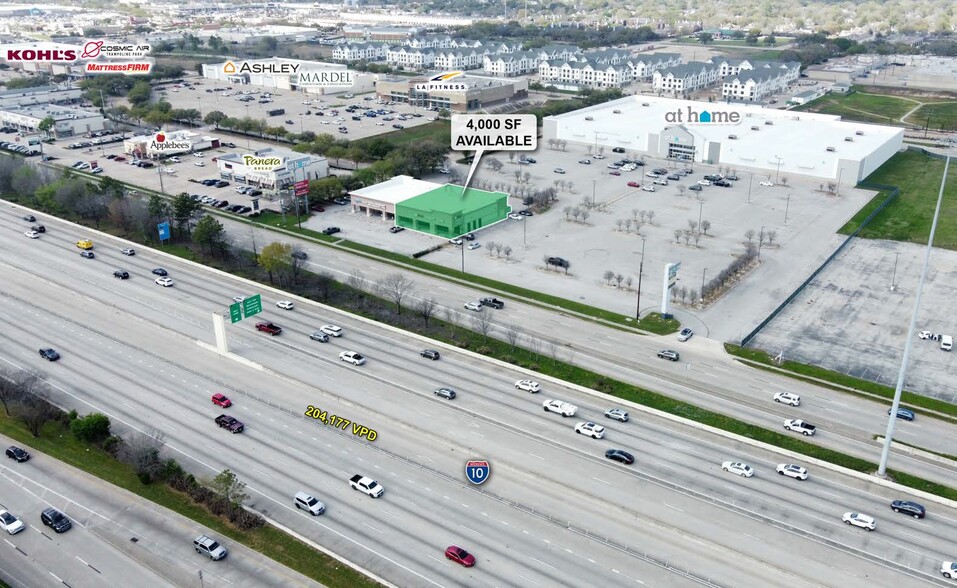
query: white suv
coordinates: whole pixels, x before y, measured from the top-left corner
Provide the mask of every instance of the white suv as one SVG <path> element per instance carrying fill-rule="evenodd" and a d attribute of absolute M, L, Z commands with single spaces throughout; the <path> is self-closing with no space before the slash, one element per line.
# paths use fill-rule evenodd
<path fill-rule="evenodd" d="M 313 496 L 305 492 L 297 492 L 294 498 L 294 502 L 297 508 L 305 510 L 314 516 L 322 515 L 325 511 L 325 505 Z"/>
<path fill-rule="evenodd" d="M 795 407 L 800 405 L 800 396 L 789 392 L 777 392 L 772 399 L 776 402 L 787 404 Z"/>
<path fill-rule="evenodd" d="M 596 439 L 600 439 L 604 437 L 605 433 L 605 428 L 592 422 L 581 422 L 576 425 L 575 429 L 576 433 L 586 435 Z"/>
<path fill-rule="evenodd" d="M 515 382 L 515 388 L 526 391 L 531 393 L 535 393 L 539 392 L 541 388 L 539 383 L 531 380 L 526 379 L 524 380 L 520 380 Z"/>
<path fill-rule="evenodd" d="M 344 351 L 339 354 L 339 358 L 341 361 L 345 361 L 354 365 L 359 366 L 364 364 L 366 360 L 362 355 L 357 352 L 351 351 Z"/>
<path fill-rule="evenodd" d="M 545 412 L 555 412 L 559 413 L 564 417 L 569 417 L 573 416 L 577 413 L 578 407 L 566 402 L 558 400 L 546 400 L 543 404 Z"/>
<path fill-rule="evenodd" d="M 876 522 L 874 518 L 861 513 L 847 512 L 842 516 L 842 520 L 845 524 L 857 526 L 872 532 L 876 527 Z"/>
<path fill-rule="evenodd" d="M 809 477 L 806 468 L 793 464 L 781 464 L 776 467 L 777 473 L 800 480 L 805 480 Z"/>
<path fill-rule="evenodd" d="M 340 327 L 333 325 L 323 325 L 319 330 L 324 333 L 331 336 L 336 337 L 341 337 L 343 331 Z"/>

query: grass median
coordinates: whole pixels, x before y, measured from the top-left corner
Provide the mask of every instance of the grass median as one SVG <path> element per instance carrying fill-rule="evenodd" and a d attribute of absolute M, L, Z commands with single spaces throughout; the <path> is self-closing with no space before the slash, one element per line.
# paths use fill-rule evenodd
<path fill-rule="evenodd" d="M 0 432 L 25 445 L 180 514 L 213 531 L 218 535 L 240 543 L 330 588 L 375 587 L 381 585 L 331 557 L 324 554 L 278 529 L 269 525 L 252 531 L 240 531 L 208 512 L 205 508 L 161 482 L 144 485 L 129 466 L 118 461 L 100 448 L 77 440 L 66 426 L 58 421 L 48 423 L 37 439 L 17 420 L 0 411 Z M 194 538 L 186 535 L 182 540 L 186 544 Z"/>

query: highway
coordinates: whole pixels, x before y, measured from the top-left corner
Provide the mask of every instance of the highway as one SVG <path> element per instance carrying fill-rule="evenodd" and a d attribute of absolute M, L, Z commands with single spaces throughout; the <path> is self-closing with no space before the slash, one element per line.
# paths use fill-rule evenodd
<path fill-rule="evenodd" d="M 885 434 L 889 405 L 848 395 L 747 366 L 728 356 L 719 343 L 697 336 L 683 344 L 673 336 L 642 336 L 621 331 L 571 316 L 566 313 L 512 301 L 508 296 L 498 296 L 506 301 L 505 310 L 484 309 L 494 314 L 491 336 L 507 341 L 506 329 L 515 326 L 522 332 L 519 343 L 537 339 L 543 354 L 548 355 L 548 342 L 554 342 L 558 359 L 750 423 L 781 432 L 786 418 L 802 418 L 818 426 L 818 433 L 808 441 L 878 463 L 881 447 L 873 436 Z M 370 281 L 399 270 L 390 265 L 365 258 L 344 250 L 298 241 L 310 257 L 306 267 L 314 271 L 327 271 L 343 281 L 358 267 Z M 463 309 L 463 303 L 488 293 L 479 289 L 408 271 L 407 276 L 416 282 L 416 290 L 409 298 L 411 304 L 421 298 L 436 298 L 440 308 L 459 313 L 462 325 L 469 325 L 475 313 Z M 953 425 L 936 419 L 919 417 L 915 422 L 897 422 L 896 438 L 911 445 L 937 453 L 957 456 L 957 439 L 951 433 Z M 909 455 L 893 449 L 889 466 L 947 485 L 957 485 L 957 467 Z M 294 242 L 269 230 L 255 228 L 232 217 L 219 217 L 235 242 L 252 250 L 253 231 L 259 246 L 273 241 Z M 802 405 L 795 409 L 771 401 L 777 391 L 791 391 L 801 395 Z M 682 361 L 675 363 L 655 358 L 658 349 L 678 349 Z"/>
<path fill-rule="evenodd" d="M 902 495 L 814 467 L 806 483 L 774 475 L 774 466 L 785 459 L 632 410 L 633 421 L 621 424 L 600 416 L 612 403 L 546 382 L 540 395 L 516 391 L 512 383 L 523 375 L 462 353 L 447 352 L 435 363 L 417 356 L 423 343 L 317 306 L 299 303 L 293 312 L 275 309 L 276 295 L 265 293 L 263 318 L 280 323 L 285 333 L 275 338 L 254 331 L 251 319 L 226 328 L 233 353 L 268 367 L 262 371 L 209 352 L 195 341 L 211 342 L 212 312 L 223 312 L 233 296 L 251 294 L 247 285 L 141 251 L 133 258 L 119 254 L 120 243 L 96 239 L 96 260 L 81 259 L 73 243 L 85 233 L 66 224 L 44 220 L 50 232 L 36 241 L 23 237 L 18 214 L 0 216 L 0 234 L 14 254 L 0 261 L 0 316 L 9 327 L 0 337 L 1 359 L 13 365 L 43 369 L 63 406 L 108 413 L 121 431 L 154 427 L 164 432 L 171 452 L 190 470 L 207 477 L 228 466 L 249 483 L 250 506 L 398 585 L 480 586 L 580 584 L 725 585 L 833 585 L 838 572 L 841 585 L 915 585 L 937 580 L 940 560 L 954 557 L 949 550 L 957 519 L 953 510 L 928 503 L 929 518 L 918 521 L 891 512 L 886 503 Z M 373 444 L 304 417 L 311 404 L 377 431 Z M 246 433 L 232 436 L 211 423 L 220 410 L 208 401 L 213 392 L 225 392 L 237 402 L 228 412 L 247 423 Z M 298 489 L 312 492 L 328 505 L 327 514 L 314 519 L 292 508 L 291 497 Z M 492 464 L 491 480 L 479 489 L 463 481 L 466 459 L 487 458 Z M 373 476 L 387 489 L 378 501 L 349 490 L 347 480 L 355 472 Z M 878 529 L 873 534 L 841 524 L 841 513 L 855 508 L 878 517 Z M 476 554 L 477 567 L 465 570 L 441 558 L 445 545 L 456 543 Z M 579 416 L 569 420 L 542 410 L 541 402 L 553 396 L 579 405 Z M 307 334 L 328 321 L 344 327 L 345 336 L 325 344 L 309 340 Z M 573 434 L 575 422 L 591 419 L 609 428 L 605 440 L 592 440 Z M 747 460 L 758 472 L 753 479 L 740 479 L 719 470 L 725 459 Z M 602 458 L 608 447 L 621 447 L 637 455 L 635 466 L 622 466 Z M 335 359 L 346 348 L 368 356 L 366 366 L 351 367 Z M 164 266 L 176 282 L 171 289 L 155 285 L 149 269 Z M 64 359 L 48 364 L 35 350 L 47 344 L 58 348 Z M 451 402 L 436 398 L 431 391 L 440 384 L 455 388 L 460 396 Z M 131 280 L 113 279 L 113 269 L 130 270 Z"/>

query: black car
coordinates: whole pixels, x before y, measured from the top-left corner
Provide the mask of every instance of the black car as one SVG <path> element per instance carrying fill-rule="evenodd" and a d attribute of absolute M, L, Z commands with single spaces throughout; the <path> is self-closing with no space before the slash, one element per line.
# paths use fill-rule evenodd
<path fill-rule="evenodd" d="M 634 455 L 619 449 L 610 449 L 605 452 L 606 458 L 628 465 L 634 463 Z"/>
<path fill-rule="evenodd" d="M 918 503 L 900 500 L 894 500 L 891 504 L 892 510 L 897 513 L 903 513 L 918 519 L 924 518 L 926 514 L 926 510 L 924 506 Z"/>
<path fill-rule="evenodd" d="M 44 358 L 50 361 L 55 361 L 61 358 L 57 351 L 51 348 L 41 348 L 39 351 L 39 355 Z"/>
<path fill-rule="evenodd" d="M 464 234 L 463 238 L 470 241 L 474 241 L 476 238 L 477 237 L 473 234 L 475 233 L 469 233 L 465 235 Z"/>
<path fill-rule="evenodd" d="M 118 270 L 113 272 L 113 276 L 116 278 L 122 279 L 124 280 L 129 278 L 130 277 L 128 272 L 124 270 Z"/>
<path fill-rule="evenodd" d="M 207 180 L 202 180 L 200 183 L 207 186 L 211 186 L 217 183 L 217 180 L 213 179 L 205 179 Z"/>
<path fill-rule="evenodd" d="M 154 268 L 151 272 L 155 275 L 162 276 L 166 276 L 169 274 L 168 273 L 165 269 L 161 268 Z"/>
<path fill-rule="evenodd" d="M 738 181 L 739 179 L 739 177 L 735 175 L 730 175 L 725 178 L 725 179 L 731 181 Z"/>
<path fill-rule="evenodd" d="M 7 457 L 15 460 L 18 462 L 22 462 L 26 461 L 30 459 L 30 454 L 23 449 L 16 446 L 10 446 L 6 451 Z"/>
<path fill-rule="evenodd" d="M 217 208 L 224 208 L 228 206 L 230 203 L 226 200 L 223 200 L 216 202 L 213 206 Z"/>
<path fill-rule="evenodd" d="M 299 250 L 294 250 L 291 254 L 292 257 L 299 260 L 306 260 L 308 257 L 307 253 L 303 251 Z"/>
<path fill-rule="evenodd" d="M 36 218 L 32 215 L 27 215 L 23 217 L 22 217 L 24 221 L 31 222 L 36 222 Z"/>
<path fill-rule="evenodd" d="M 526 209 L 524 209 L 520 211 L 519 210 L 518 214 L 529 217 L 534 216 L 534 212 L 531 212 L 533 211 Z"/>
<path fill-rule="evenodd" d="M 238 212 L 241 214 L 246 214 L 252 211 L 253 210 L 251 207 L 247 206 L 243 206 Z M 258 216 L 258 211 L 257 214 Z"/>
<path fill-rule="evenodd" d="M 625 149 L 620 147 L 616 147 L 612 149 L 613 152 L 618 153 L 625 153 Z"/>
<path fill-rule="evenodd" d="M 420 352 L 421 356 L 434 361 L 440 359 L 440 353 L 436 350 L 427 349 Z"/>
<path fill-rule="evenodd" d="M 405 228 L 400 226 L 394 226 L 389 229 L 391 233 L 397 233 L 402 231 L 406 229 Z"/>
<path fill-rule="evenodd" d="M 87 251 L 81 251 L 80 256 L 88 259 L 92 259 L 95 258 L 95 254 L 91 251 L 85 250 Z"/>
<path fill-rule="evenodd" d="M 52 528 L 57 533 L 61 533 L 69 530 L 72 526 L 71 521 L 61 512 L 51 507 L 43 510 L 41 514 L 41 520 L 43 524 Z"/>
<path fill-rule="evenodd" d="M 219 188 L 226 187 L 230 185 L 228 181 L 222 180 L 220 180 L 215 182 L 215 187 Z"/>
<path fill-rule="evenodd" d="M 732 184 L 730 182 L 723 180 L 719 180 L 714 182 L 714 185 L 721 187 L 731 187 Z"/>
<path fill-rule="evenodd" d="M 31 227 L 31 230 L 35 231 L 39 233 L 45 233 L 46 231 L 45 226 L 41 225 L 35 225 Z"/>
<path fill-rule="evenodd" d="M 560 267 L 568 267 L 569 262 L 563 258 L 559 257 L 549 257 L 547 261 L 548 264 Z"/>
<path fill-rule="evenodd" d="M 688 187 L 690 190 L 699 192 L 703 190 L 702 186 L 698 184 L 693 184 Z"/>
<path fill-rule="evenodd" d="M 503 301 L 493 297 L 481 298 L 480 303 L 484 306 L 488 306 L 492 308 L 499 309 L 503 309 L 505 305 Z"/>
<path fill-rule="evenodd" d="M 322 232 L 327 235 L 332 235 L 341 232 L 341 229 L 337 227 L 328 227 L 322 230 Z"/>

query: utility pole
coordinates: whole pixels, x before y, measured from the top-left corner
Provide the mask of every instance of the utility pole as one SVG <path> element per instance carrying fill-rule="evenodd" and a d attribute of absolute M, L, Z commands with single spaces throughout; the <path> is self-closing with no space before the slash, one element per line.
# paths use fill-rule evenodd
<path fill-rule="evenodd" d="M 640 305 L 641 289 L 643 270 L 644 253 L 645 245 L 645 241 L 646 239 L 643 235 L 642 240 L 641 261 L 640 259 L 638 282 L 637 290 L 636 313 L 636 321 L 640 319 Z"/>
<path fill-rule="evenodd" d="M 157 165 L 157 169 L 159 173 L 160 190 L 161 194 L 165 195 L 165 191 L 163 181 L 163 174 L 162 167 L 161 165 Z"/>
<path fill-rule="evenodd" d="M 899 260 L 900 252 L 895 252 L 895 262 L 892 277 L 892 282 L 890 287 L 890 291 L 895 291 L 896 287 L 896 272 Z"/>

